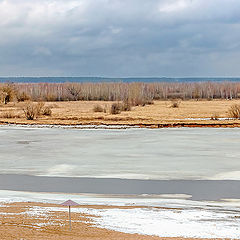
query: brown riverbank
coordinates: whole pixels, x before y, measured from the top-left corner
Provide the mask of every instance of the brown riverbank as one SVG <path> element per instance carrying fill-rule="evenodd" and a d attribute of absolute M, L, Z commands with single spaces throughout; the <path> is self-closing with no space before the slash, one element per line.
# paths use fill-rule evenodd
<path fill-rule="evenodd" d="M 26 239 L 37 240 L 42 239 L 57 240 L 55 239 L 61 240 L 65 239 L 78 240 L 97 239 L 99 240 L 104 239 L 127 240 L 164 240 L 181 240 L 179 239 L 191 240 L 186 238 L 162 238 L 154 236 L 148 236 L 136 234 L 128 234 L 104 229 L 94 226 L 94 222 L 90 217 L 97 217 L 86 214 L 72 213 L 72 231 L 69 232 L 67 208 L 65 212 L 61 211 L 57 211 L 58 208 L 63 206 L 51 204 L 41 203 L 23 202 L 25 203 L 13 203 L 7 204 L 3 203 L 0 207 L 0 239 L 4 240 L 19 239 L 28 240 Z M 82 208 L 117 208 L 119 207 L 105 206 L 97 206 L 93 205 L 91 206 L 79 206 Z"/>
<path fill-rule="evenodd" d="M 153 105 L 141 106 L 133 107 L 131 111 L 123 112 L 116 115 L 110 114 L 110 109 L 112 102 L 96 101 L 51 102 L 46 102 L 44 106 L 49 106 L 52 110 L 52 116 L 41 116 L 34 120 L 26 120 L 22 109 L 23 109 L 25 102 L 5 104 L 0 105 L 0 124 L 11 124 L 58 125 L 116 125 L 120 126 L 123 125 L 155 128 L 170 127 L 240 127 L 240 120 L 235 120 L 229 119 L 229 115 L 228 111 L 231 106 L 235 104 L 240 104 L 240 100 L 217 100 L 209 101 L 203 100 L 201 101 L 191 100 L 189 101 L 182 101 L 178 108 L 171 107 L 172 103 L 171 101 L 155 101 Z M 93 110 L 95 105 L 99 105 L 108 110 L 105 112 L 94 112 Z M 213 117 L 217 119 L 212 120 Z"/>

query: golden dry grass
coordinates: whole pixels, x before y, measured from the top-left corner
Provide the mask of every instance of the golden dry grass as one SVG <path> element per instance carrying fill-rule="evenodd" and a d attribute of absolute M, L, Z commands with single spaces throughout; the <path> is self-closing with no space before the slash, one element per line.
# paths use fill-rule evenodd
<path fill-rule="evenodd" d="M 215 115 L 221 118 L 229 118 L 228 111 L 231 106 L 235 104 L 240 104 L 240 100 L 218 100 L 208 101 L 204 100 L 202 101 L 190 100 L 181 102 L 179 108 L 171 108 L 172 102 L 170 101 L 155 101 L 153 105 L 132 107 L 132 111 L 125 112 L 115 115 L 110 114 L 110 107 L 113 102 L 95 101 L 84 101 L 62 102 L 46 102 L 44 106 L 50 106 L 52 109 L 52 116 L 42 116 L 35 120 L 31 121 L 25 119 L 22 109 L 25 103 L 22 102 L 18 103 L 8 103 L 10 104 L 0 106 L 0 122 L 5 123 L 34 124 L 68 124 L 72 125 L 79 124 L 127 124 L 131 125 L 152 124 L 193 123 L 206 124 L 214 124 L 218 125 L 220 122 L 226 124 L 240 124 L 239 120 L 224 120 L 219 121 L 213 120 L 196 120 L 199 118 L 210 118 Z M 93 108 L 97 104 L 107 109 L 107 113 L 101 112 L 94 112 Z M 6 118 L 6 113 L 10 113 L 8 114 L 11 118 Z M 192 120 L 188 118 L 193 118 Z"/>

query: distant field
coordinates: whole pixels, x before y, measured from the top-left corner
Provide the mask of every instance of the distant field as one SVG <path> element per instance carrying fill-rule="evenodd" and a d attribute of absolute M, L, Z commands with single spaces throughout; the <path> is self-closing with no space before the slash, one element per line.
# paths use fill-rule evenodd
<path fill-rule="evenodd" d="M 240 100 L 216 100 L 208 101 L 204 100 L 200 101 L 193 100 L 179 102 L 179 107 L 175 108 L 172 107 L 172 101 L 154 101 L 154 104 L 150 105 L 132 107 L 131 111 L 124 111 L 119 114 L 114 115 L 110 113 L 110 109 L 113 102 L 109 101 L 86 101 L 52 102 L 45 102 L 45 106 L 49 106 L 52 110 L 52 116 L 41 116 L 34 120 L 26 120 L 24 115 L 23 108 L 26 103 L 25 102 L 2 104 L 0 106 L 0 119 L 1 123 L 35 124 L 68 124 L 72 125 L 79 124 L 128 124 L 132 125 L 151 124 L 193 123 L 206 124 L 240 124 L 240 120 L 221 119 L 229 117 L 228 111 L 231 106 L 235 104 L 240 104 Z M 100 106 L 106 109 L 106 113 L 102 112 L 94 112 L 93 110 L 96 105 Z M 216 117 L 220 120 L 211 120 L 212 117 Z"/>

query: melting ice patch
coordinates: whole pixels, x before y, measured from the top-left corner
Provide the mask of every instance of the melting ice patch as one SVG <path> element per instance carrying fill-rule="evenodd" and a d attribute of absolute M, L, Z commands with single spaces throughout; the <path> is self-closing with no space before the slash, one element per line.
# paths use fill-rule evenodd
<path fill-rule="evenodd" d="M 212 177 L 208 178 L 211 180 L 240 180 L 240 171 L 229 171 L 231 172 L 226 172 L 217 174 Z"/>
<path fill-rule="evenodd" d="M 60 165 L 56 165 L 48 169 L 46 174 L 41 174 L 44 175 L 57 176 L 66 175 L 71 176 L 74 171 L 76 168 L 76 166 L 67 164 L 58 164 Z"/>

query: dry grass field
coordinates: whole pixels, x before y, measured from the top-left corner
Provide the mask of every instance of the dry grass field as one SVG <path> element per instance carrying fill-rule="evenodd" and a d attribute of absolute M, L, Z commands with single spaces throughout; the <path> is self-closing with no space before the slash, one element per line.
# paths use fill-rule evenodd
<path fill-rule="evenodd" d="M 240 125 L 240 120 L 222 119 L 220 118 L 229 118 L 228 112 L 230 107 L 235 104 L 240 104 L 240 100 L 214 100 L 210 101 L 204 100 L 199 101 L 195 100 L 190 100 L 186 101 L 181 101 L 179 107 L 173 108 L 171 101 L 154 101 L 154 104 L 150 105 L 132 107 L 131 111 L 123 111 L 119 114 L 111 114 L 110 111 L 113 102 L 97 101 L 77 101 L 55 102 L 47 102 L 44 104 L 52 109 L 52 116 L 41 116 L 34 120 L 26 120 L 23 109 L 26 104 L 25 102 L 12 102 L 0 105 L 0 123 L 5 124 L 9 123 L 22 124 L 50 124 L 73 125 L 83 124 L 88 125 L 100 124 L 113 125 L 138 125 L 147 126 L 161 124 L 176 124 L 176 126 L 180 126 L 184 124 L 190 124 L 190 126 L 194 126 L 194 124 L 216 126 L 222 125 L 231 127 Z M 94 108 L 97 104 L 106 110 L 106 112 L 94 112 Z M 212 117 L 220 119 L 211 120 Z"/>

